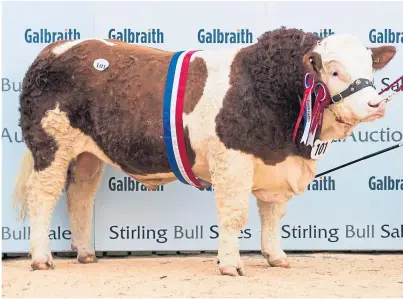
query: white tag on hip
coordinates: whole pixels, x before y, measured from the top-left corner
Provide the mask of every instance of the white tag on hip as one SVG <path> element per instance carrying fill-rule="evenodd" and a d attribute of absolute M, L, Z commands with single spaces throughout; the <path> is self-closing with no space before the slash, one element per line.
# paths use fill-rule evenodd
<path fill-rule="evenodd" d="M 96 59 L 93 64 L 94 68 L 99 71 L 103 71 L 104 70 L 109 66 L 109 62 L 107 60 L 100 58 L 101 59 Z"/>

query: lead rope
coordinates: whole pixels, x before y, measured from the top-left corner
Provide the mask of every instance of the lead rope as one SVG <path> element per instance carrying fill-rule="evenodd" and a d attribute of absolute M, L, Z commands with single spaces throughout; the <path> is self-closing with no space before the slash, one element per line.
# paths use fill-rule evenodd
<path fill-rule="evenodd" d="M 387 148 L 376 152 L 365 156 L 361 158 L 351 161 L 347 163 L 331 169 L 324 172 L 320 173 L 315 176 L 315 178 L 319 177 L 334 171 L 345 167 L 356 163 L 363 160 L 370 158 L 388 151 L 401 147 L 403 147 L 403 143 L 400 143 Z"/>
<path fill-rule="evenodd" d="M 354 160 L 339 166 L 323 172 L 316 175 L 315 178 L 317 178 L 334 171 L 345 167 L 356 163 L 361 161 L 375 156 L 394 149 L 398 148 L 403 147 L 403 143 L 399 143 L 390 147 L 365 156 L 361 158 Z M 398 93 L 398 92 L 403 91 L 403 83 L 394 93 L 389 96 L 383 101 L 389 102 L 392 98 L 392 97 Z M 403 75 L 400 77 L 391 84 L 384 89 L 378 94 L 380 95 L 389 89 L 400 80 L 403 79 Z"/>
<path fill-rule="evenodd" d="M 403 90 L 403 82 L 402 84 L 394 93 L 390 95 L 385 99 L 382 101 L 380 102 L 384 102 L 386 103 L 391 101 L 393 96 L 394 96 L 399 92 Z M 378 93 L 380 95 L 391 88 L 394 84 L 396 84 L 399 80 L 403 80 L 403 75 L 397 79 L 385 88 L 385 89 Z M 380 104 L 379 102 L 378 106 Z"/>
<path fill-rule="evenodd" d="M 380 95 L 391 88 L 392 86 L 398 82 L 398 81 L 403 79 L 403 75 L 397 79 L 386 88 L 380 92 L 379 91 L 379 95 Z M 403 83 L 396 91 L 395 93 L 390 96 L 392 96 L 396 94 L 398 92 L 403 90 Z"/>

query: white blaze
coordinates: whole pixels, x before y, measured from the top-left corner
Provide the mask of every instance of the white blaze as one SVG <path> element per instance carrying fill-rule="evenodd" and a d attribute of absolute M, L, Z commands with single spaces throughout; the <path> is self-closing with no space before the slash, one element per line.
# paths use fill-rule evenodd
<path fill-rule="evenodd" d="M 101 42 L 109 46 L 114 46 L 115 44 L 110 42 L 103 39 L 81 39 L 79 40 L 67 41 L 61 45 L 59 45 L 52 49 L 52 52 L 57 55 L 58 55 L 62 54 L 80 43 L 91 40 L 96 40 Z"/>

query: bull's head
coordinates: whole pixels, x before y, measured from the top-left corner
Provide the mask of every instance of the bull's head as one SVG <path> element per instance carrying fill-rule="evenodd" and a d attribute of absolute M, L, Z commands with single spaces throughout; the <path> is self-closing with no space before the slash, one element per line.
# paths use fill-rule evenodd
<path fill-rule="evenodd" d="M 370 122 L 383 117 L 385 113 L 385 102 L 372 85 L 374 71 L 381 69 L 387 65 L 395 55 L 397 49 L 392 46 L 383 46 L 375 48 L 367 48 L 354 36 L 343 34 L 339 35 L 335 34 L 323 39 L 312 51 L 304 56 L 304 63 L 308 71 L 326 84 L 332 98 L 330 102 L 330 106 L 325 110 L 322 131 L 320 138 L 322 140 L 337 139 L 342 139 L 350 135 L 354 127 L 361 122 Z"/>

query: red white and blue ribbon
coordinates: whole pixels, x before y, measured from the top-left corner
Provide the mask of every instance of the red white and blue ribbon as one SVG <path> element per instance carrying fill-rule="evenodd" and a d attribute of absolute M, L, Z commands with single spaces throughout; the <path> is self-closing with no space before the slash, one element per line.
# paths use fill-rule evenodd
<path fill-rule="evenodd" d="M 320 134 L 322 128 L 323 118 L 324 109 L 329 105 L 329 93 L 325 85 L 321 83 L 316 83 L 314 92 L 315 96 L 315 102 L 312 114 L 312 122 L 311 127 L 309 131 L 308 144 L 313 146 L 315 138 L 317 132 Z"/>
<path fill-rule="evenodd" d="M 300 143 L 306 143 L 308 138 L 309 133 L 309 129 L 311 125 L 312 113 L 312 94 L 314 86 L 314 80 L 312 76 L 307 72 L 304 76 L 304 95 L 301 104 L 300 112 L 298 117 L 297 122 L 294 128 L 293 140 L 295 143 L 295 140 L 300 123 L 303 117 L 304 123 L 304 129 L 303 136 Z"/>
<path fill-rule="evenodd" d="M 300 112 L 296 124 L 294 128 L 293 141 L 295 142 L 296 137 L 302 118 L 304 119 L 304 126 L 303 135 L 300 142 L 308 146 L 308 145 L 313 146 L 315 141 L 315 137 L 318 133 L 320 134 L 322 127 L 323 116 L 324 110 L 329 104 L 329 93 L 325 85 L 321 82 L 316 82 L 311 74 L 307 73 L 304 76 L 304 96 L 301 103 Z M 312 102 L 314 102 L 314 106 L 312 109 Z M 315 96 L 313 99 L 313 94 Z"/>
<path fill-rule="evenodd" d="M 188 72 L 191 56 L 199 50 L 193 50 L 191 51 L 183 51 L 175 53 L 172 58 L 169 65 L 164 95 L 163 116 L 164 139 L 168 158 L 171 169 L 180 182 L 185 184 L 192 185 L 198 188 L 205 188 L 211 186 L 207 182 L 197 179 L 192 172 L 185 145 L 183 122 L 182 116 L 183 114 L 184 98 Z"/>

